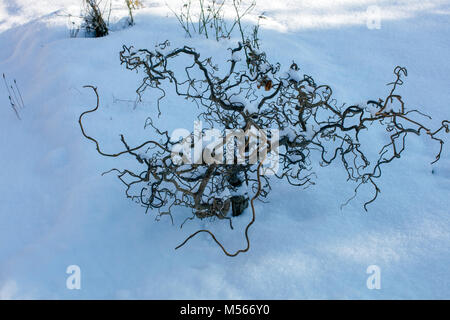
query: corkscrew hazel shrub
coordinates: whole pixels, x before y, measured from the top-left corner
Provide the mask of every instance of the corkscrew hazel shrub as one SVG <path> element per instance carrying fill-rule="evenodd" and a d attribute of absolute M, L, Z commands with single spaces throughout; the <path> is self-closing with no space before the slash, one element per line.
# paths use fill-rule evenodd
<path fill-rule="evenodd" d="M 140 72 L 143 76 L 142 82 L 136 91 L 140 98 L 146 90 L 158 96 L 157 107 L 160 114 L 164 112 L 164 97 L 175 94 L 185 99 L 186 103 L 199 108 L 198 117 L 207 127 L 180 137 L 172 137 L 169 132 L 158 129 L 157 119 L 148 118 L 145 125 L 152 130 L 154 138 L 136 146 L 129 146 L 122 134 L 123 150 L 114 154 L 103 153 L 97 140 L 86 133 L 81 120 L 87 114 L 99 109 L 99 97 L 97 89 L 91 86 L 97 98 L 96 107 L 81 114 L 79 121 L 83 135 L 95 143 L 98 152 L 105 157 L 132 156 L 142 165 L 142 171 L 136 172 L 126 169 L 112 169 L 126 187 L 125 194 L 148 210 L 156 211 L 158 218 L 166 214 L 173 219 L 174 209 L 180 206 L 190 208 L 193 214 L 190 219 L 228 219 L 232 229 L 232 218 L 243 213 L 250 204 L 252 218 L 245 231 L 247 246 L 233 253 L 227 250 L 210 230 L 200 230 L 188 237 L 178 248 L 199 233 L 208 233 L 226 255 L 233 256 L 250 249 L 248 231 L 256 217 L 254 201 L 266 198 L 271 190 L 270 183 L 273 179 L 281 179 L 296 187 L 306 187 L 314 183 L 313 161 L 318 159 L 320 166 L 327 166 L 336 161 L 342 162 L 348 180 L 355 183 L 355 195 L 362 184 L 373 186 L 373 193 L 364 204 L 364 210 L 378 197 L 380 190 L 376 181 L 382 176 L 382 167 L 399 158 L 405 150 L 407 136 L 423 134 L 437 143 L 439 148 L 434 162 L 439 160 L 444 142 L 438 134 L 449 131 L 449 121 L 443 120 L 439 128 L 431 129 L 422 122 L 429 118 L 418 110 L 407 108 L 398 90 L 407 74 L 407 69 L 398 66 L 394 70 L 394 78 L 385 97 L 372 99 L 356 105 L 337 104 L 330 86 L 318 83 L 310 76 L 301 74 L 298 66 L 294 61 L 288 70 L 282 72 L 280 64 L 270 62 L 264 52 L 259 51 L 251 41 L 240 42 L 230 50 L 230 58 L 216 66 L 212 58 L 202 58 L 195 48 L 185 46 L 172 49 L 168 41 L 158 45 L 152 50 L 123 46 L 119 59 L 126 69 Z M 369 158 L 365 149 L 361 135 L 370 133 L 375 127 L 382 128 L 388 139 L 375 158 Z M 201 155 L 211 155 L 209 162 L 199 161 L 189 152 L 199 138 L 205 137 L 208 129 L 215 129 L 220 137 L 214 147 L 201 145 Z M 231 132 L 245 133 L 241 139 L 232 139 L 234 148 L 229 149 L 226 142 Z M 179 59 L 186 61 L 191 61 L 184 67 L 179 69 Z M 234 161 L 220 161 L 225 155 Z"/>

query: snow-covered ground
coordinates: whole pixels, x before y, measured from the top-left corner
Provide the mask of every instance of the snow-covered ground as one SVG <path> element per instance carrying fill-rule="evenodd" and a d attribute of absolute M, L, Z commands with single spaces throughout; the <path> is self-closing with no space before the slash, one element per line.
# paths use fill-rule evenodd
<path fill-rule="evenodd" d="M 5 87 L 0 84 L 0 178 L 0 298 L 67 298 L 168 298 L 237 299 L 360 298 L 364 299 L 397 298 L 450 298 L 450 157 L 448 139 L 441 159 L 436 165 L 430 165 L 439 146 L 422 137 L 410 137 L 404 157 L 385 168 L 380 182 L 381 194 L 366 214 L 363 209 L 364 193 L 341 210 L 339 206 L 351 196 L 354 185 L 348 184 L 342 166 L 318 167 L 316 185 L 304 190 L 280 182 L 274 183 L 268 204 L 256 203 L 257 219 L 250 232 L 252 250 L 233 258 L 226 257 L 208 236 L 199 236 L 178 251 L 173 250 L 186 236 L 209 223 L 192 221 L 181 229 L 166 219 L 156 222 L 154 216 L 125 198 L 122 184 L 112 175 L 100 176 L 107 169 L 135 164 L 133 159 L 106 159 L 97 154 L 94 145 L 82 137 L 77 121 L 79 114 L 95 105 L 95 96 L 82 85 L 97 85 L 101 98 L 101 111 L 86 120 L 87 130 L 102 141 L 103 147 L 109 151 L 121 150 L 119 135 L 124 127 L 131 136 L 145 135 L 144 120 L 154 107 L 149 100 L 134 107 L 135 91 L 142 77 L 121 67 L 118 54 L 124 44 L 147 49 L 167 39 L 175 46 L 187 43 L 202 52 L 211 52 L 217 60 L 225 59 L 230 42 L 186 38 L 163 0 L 144 0 L 144 8 L 135 12 L 136 26 L 121 30 L 122 1 L 113 1 L 112 21 L 115 31 L 103 38 L 71 38 L 69 34 L 70 20 L 67 15 L 79 15 L 81 0 L 0 0 L 0 70 L 10 83 L 16 79 L 25 103 L 18 119 L 10 108 Z M 257 0 L 256 14 L 266 12 L 260 34 L 263 47 L 271 59 L 287 66 L 295 59 L 303 72 L 311 75 L 319 82 L 331 85 L 338 100 L 351 103 L 384 96 L 395 65 L 407 66 L 409 73 L 401 92 L 408 105 L 418 107 L 433 117 L 432 124 L 437 127 L 440 119 L 450 119 L 450 1 L 326 0 L 299 0 L 279 1 Z M 226 222 L 218 222 L 212 229 L 230 250 L 246 246 L 242 231 L 250 217 L 248 213 L 235 220 L 235 230 L 231 231 Z M 170 97 L 161 120 L 166 126 L 192 128 L 195 114 L 170 103 Z M 67 290 L 66 285 L 66 267 L 77 264 L 81 269 L 81 290 Z M 381 269 L 381 290 L 368 290 L 366 268 L 375 264 Z M 367 28 L 367 8 L 377 5 L 381 16 L 381 29 Z M 180 6 L 179 0 L 166 1 L 174 9 Z"/>

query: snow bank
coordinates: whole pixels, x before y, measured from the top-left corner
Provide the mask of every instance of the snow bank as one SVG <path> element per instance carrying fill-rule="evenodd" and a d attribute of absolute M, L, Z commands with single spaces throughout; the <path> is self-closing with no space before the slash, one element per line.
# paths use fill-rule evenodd
<path fill-rule="evenodd" d="M 362 191 L 359 197 L 341 210 L 339 206 L 352 195 L 354 186 L 347 184 L 344 170 L 337 166 L 316 169 L 316 185 L 304 190 L 275 181 L 267 205 L 258 201 L 256 222 L 250 233 L 251 251 L 232 259 L 224 256 L 208 236 L 199 236 L 179 251 L 172 250 L 190 233 L 207 225 L 230 250 L 241 248 L 246 243 L 242 232 L 250 217 L 244 214 L 235 220 L 233 232 L 224 221 L 211 226 L 206 221 L 186 223 L 181 230 L 167 218 L 157 223 L 153 214 L 125 199 L 122 186 L 113 175 L 99 175 L 112 168 L 134 166 L 134 159 L 105 159 L 98 155 L 93 144 L 82 138 L 77 121 L 80 113 L 94 106 L 96 97 L 82 85 L 97 85 L 101 96 L 100 112 L 86 118 L 86 127 L 90 134 L 99 138 L 104 149 L 111 152 L 122 149 L 119 134 L 131 137 L 130 144 L 138 144 L 149 131 L 144 129 L 145 117 L 156 114 L 153 96 L 146 96 L 142 103 L 135 104 L 135 91 L 142 77 L 119 66 L 118 53 L 124 44 L 150 48 L 168 38 L 173 48 L 187 42 L 201 52 L 209 52 L 217 62 L 229 59 L 228 44 L 199 39 L 186 39 L 174 18 L 165 17 L 167 10 L 161 1 L 145 1 L 146 8 L 136 12 L 136 26 L 119 30 L 102 39 L 70 38 L 65 13 L 77 14 L 79 1 L 41 1 L 33 3 L 18 0 L 0 3 L 0 72 L 17 81 L 25 102 L 20 122 L 9 108 L 5 88 L 0 85 L 0 133 L 2 180 L 0 187 L 0 298 L 236 298 L 450 298 L 450 214 L 450 160 L 447 145 L 440 162 L 433 166 L 429 165 L 438 146 L 426 143 L 419 137 L 411 139 L 404 157 L 385 169 L 380 184 L 382 193 L 366 215 L 361 205 L 370 190 Z M 339 101 L 350 103 L 386 95 L 384 84 L 392 80 L 392 69 L 398 64 L 408 67 L 409 77 L 401 90 L 409 106 L 419 106 L 433 117 L 434 125 L 440 119 L 449 118 L 450 48 L 450 27 L 445 14 L 448 3 L 443 1 L 377 2 L 386 16 L 379 30 L 367 29 L 361 15 L 373 1 L 298 1 L 281 4 L 274 1 L 258 1 L 258 10 L 265 9 L 268 19 L 261 32 L 263 48 L 272 61 L 280 61 L 285 71 L 295 59 L 303 72 L 312 75 L 317 81 L 331 85 Z M 173 97 L 167 97 L 160 122 L 169 130 L 180 126 L 191 130 L 195 114 Z M 79 264 L 82 274 L 82 290 L 68 290 L 65 286 L 67 265 Z M 382 269 L 382 290 L 368 290 L 366 268 L 374 263 Z M 186 218 L 190 213 L 180 209 L 178 219 Z M 379 136 L 373 136 L 373 143 L 379 143 Z"/>

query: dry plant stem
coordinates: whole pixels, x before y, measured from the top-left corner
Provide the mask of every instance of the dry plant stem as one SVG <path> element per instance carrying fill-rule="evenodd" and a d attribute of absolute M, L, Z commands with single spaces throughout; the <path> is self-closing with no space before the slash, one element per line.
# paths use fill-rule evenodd
<path fill-rule="evenodd" d="M 241 13 L 239 11 L 242 1 L 233 0 L 233 5 L 235 12 L 235 16 L 233 21 L 230 26 L 225 19 L 223 9 L 225 1 L 220 2 L 220 3 L 215 0 L 210 1 L 206 0 L 196 0 L 198 7 L 199 13 L 197 17 L 194 17 L 193 12 L 193 4 L 192 0 L 183 1 L 183 3 L 181 8 L 178 13 L 166 4 L 175 16 L 178 22 L 188 37 L 192 37 L 193 33 L 203 35 L 207 38 L 212 38 L 214 32 L 214 37 L 216 41 L 225 38 L 229 39 L 236 25 L 238 25 L 244 42 L 243 29 L 241 23 L 241 19 L 250 13 L 255 6 L 255 1 L 251 2 L 249 6 Z M 211 33 L 207 32 L 210 28 Z"/>
<path fill-rule="evenodd" d="M 127 6 L 129 14 L 130 19 L 129 24 L 130 26 L 134 25 L 134 19 L 132 11 L 134 9 L 136 9 L 136 7 L 133 2 L 133 0 L 125 0 L 125 2 Z"/>
<path fill-rule="evenodd" d="M 102 155 L 104 156 L 111 157 L 117 157 L 123 154 L 129 153 L 137 150 L 149 144 L 153 144 L 165 150 L 160 144 L 154 141 L 147 141 L 136 147 L 112 154 L 104 153 L 104 152 L 100 150 L 100 148 L 99 144 L 97 140 L 91 137 L 86 134 L 83 126 L 82 121 L 83 116 L 89 113 L 96 112 L 99 107 L 99 97 L 98 93 L 97 88 L 91 85 L 82 86 L 85 88 L 91 88 L 94 92 L 96 96 L 96 105 L 93 109 L 83 112 L 80 116 L 78 121 L 82 132 L 83 136 L 89 140 L 93 141 L 95 143 L 97 152 Z M 121 136 L 121 140 L 124 144 L 125 142 L 123 135 L 119 135 Z"/>
<path fill-rule="evenodd" d="M 25 107 L 21 94 L 16 81 L 15 79 L 13 80 L 16 90 L 12 85 L 8 85 L 5 74 L 4 73 L 2 74 L 5 87 L 8 93 L 8 97 L 10 104 L 10 105 L 18 119 L 21 120 L 21 117 L 20 117 L 18 108 L 24 109 Z"/>

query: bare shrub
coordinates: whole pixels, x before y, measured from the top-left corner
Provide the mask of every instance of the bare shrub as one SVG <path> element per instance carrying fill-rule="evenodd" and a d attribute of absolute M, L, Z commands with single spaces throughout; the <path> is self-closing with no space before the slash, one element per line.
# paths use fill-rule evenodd
<path fill-rule="evenodd" d="M 234 0 L 232 1 L 235 14 L 234 19 L 228 23 L 225 17 L 224 10 L 225 0 L 198 0 L 194 2 L 191 0 L 183 0 L 182 5 L 178 12 L 169 7 L 177 19 L 180 25 L 190 38 L 195 33 L 211 39 L 219 40 L 225 38 L 229 39 L 234 30 L 238 28 L 243 35 L 241 19 L 253 10 L 256 4 L 253 0 L 247 7 L 243 7 L 242 0 Z"/>
<path fill-rule="evenodd" d="M 107 1 L 103 9 L 100 9 L 101 0 L 84 0 L 84 6 L 83 23 L 81 28 L 85 30 L 87 34 L 96 37 L 102 37 L 108 35 L 109 31 L 108 29 L 109 19 L 109 14 L 111 11 L 111 1 Z M 107 9 L 108 11 L 108 17 L 105 22 L 104 14 Z"/>
<path fill-rule="evenodd" d="M 232 217 L 241 214 L 250 203 L 252 218 L 245 231 L 247 246 L 235 252 L 228 252 L 209 230 L 200 230 L 186 239 L 178 248 L 199 233 L 208 233 L 227 256 L 235 256 L 250 249 L 248 230 L 255 220 L 254 200 L 268 197 L 271 178 L 283 179 L 293 186 L 304 187 L 314 184 L 314 174 L 311 170 L 312 161 L 318 158 L 321 166 L 326 166 L 335 161 L 341 161 L 346 172 L 348 180 L 355 183 L 355 195 L 362 184 L 373 186 L 373 195 L 364 203 L 364 209 L 378 197 L 380 190 L 376 182 L 381 176 L 383 166 L 399 158 L 404 151 L 406 136 L 423 134 L 440 144 L 435 160 L 439 160 L 444 142 L 438 135 L 442 131 L 449 132 L 449 121 L 443 120 L 439 128 L 431 129 L 419 119 L 428 117 L 418 110 L 407 108 L 397 91 L 407 74 L 406 68 L 396 67 L 389 91 L 384 98 L 369 99 L 366 103 L 350 105 L 336 103 L 330 86 L 318 83 L 309 75 L 301 75 L 298 65 L 293 62 L 288 71 L 282 72 L 278 63 L 271 63 L 264 52 L 259 52 L 249 40 L 230 49 L 230 60 L 221 64 L 221 70 L 208 58 L 203 59 L 195 49 L 187 46 L 171 49 L 167 41 L 150 50 L 124 46 L 120 54 L 121 63 L 129 70 L 143 72 L 143 80 L 137 91 L 139 98 L 146 89 L 160 94 L 157 107 L 162 112 L 164 97 L 168 94 L 176 94 L 200 109 L 198 117 L 211 128 L 217 129 L 224 138 L 230 129 L 252 132 L 268 132 L 269 128 L 279 129 L 279 140 L 270 132 L 252 145 L 251 137 L 246 136 L 243 142 L 245 163 L 184 163 L 176 160 L 177 156 L 182 159 L 189 157 L 184 151 L 173 153 L 173 147 L 183 142 L 192 147 L 197 135 L 204 136 L 204 131 L 194 132 L 180 139 L 172 139 L 168 132 L 159 129 L 154 118 L 146 119 L 146 126 L 152 130 L 155 139 L 148 140 L 137 146 L 129 146 L 122 134 L 123 150 L 113 154 L 102 151 L 97 140 L 87 135 L 81 120 L 86 114 L 97 111 L 100 105 L 97 89 L 91 86 L 97 97 L 96 107 L 81 114 L 79 122 L 83 135 L 96 144 L 97 151 L 103 156 L 112 157 L 127 155 L 134 157 L 142 166 L 142 171 L 136 172 L 126 169 L 111 169 L 126 186 L 126 196 L 146 208 L 157 212 L 157 218 L 167 214 L 172 218 L 173 208 L 179 206 L 189 207 L 193 213 L 191 219 L 228 219 L 232 228 Z M 361 136 L 367 134 L 375 127 L 383 128 L 390 141 L 382 147 L 377 157 L 370 160 L 363 148 Z M 267 158 L 251 161 L 253 155 L 264 150 L 269 155 L 278 141 L 279 147 L 278 169 L 270 176 L 264 173 L 264 163 Z M 173 67 L 178 59 L 190 59 L 192 63 L 180 69 Z M 222 148 L 225 144 L 223 139 L 213 151 L 226 154 L 229 150 Z M 231 150 L 233 161 L 237 155 Z M 202 152 L 209 151 L 206 147 L 202 147 Z"/>

